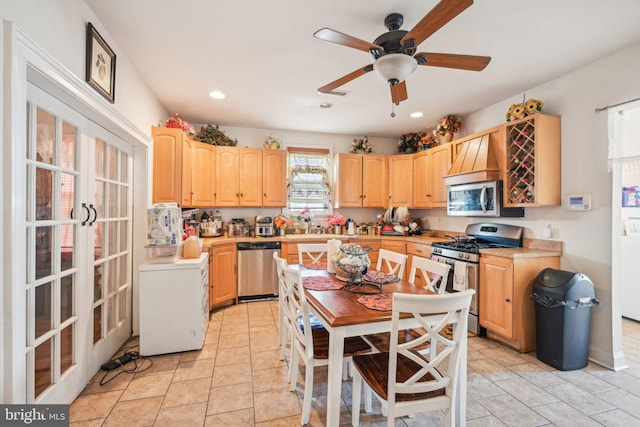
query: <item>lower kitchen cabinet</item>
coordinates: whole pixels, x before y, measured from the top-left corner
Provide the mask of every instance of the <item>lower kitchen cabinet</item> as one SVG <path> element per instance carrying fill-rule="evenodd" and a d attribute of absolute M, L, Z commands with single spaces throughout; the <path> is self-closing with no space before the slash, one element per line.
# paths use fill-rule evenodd
<path fill-rule="evenodd" d="M 487 336 L 503 343 L 521 352 L 527 352 L 535 350 L 535 337 L 536 327 L 534 302 L 530 297 L 533 287 L 533 283 L 539 272 L 545 268 L 551 268 L 560 269 L 560 258 L 556 256 L 526 257 L 521 258 L 503 257 L 483 254 L 480 258 L 480 324 L 487 329 Z"/>
<path fill-rule="evenodd" d="M 210 250 L 210 265 L 209 284 L 210 288 L 209 297 L 209 310 L 221 303 L 230 301 L 237 302 L 237 252 L 236 243 L 216 246 L 212 246 Z"/>

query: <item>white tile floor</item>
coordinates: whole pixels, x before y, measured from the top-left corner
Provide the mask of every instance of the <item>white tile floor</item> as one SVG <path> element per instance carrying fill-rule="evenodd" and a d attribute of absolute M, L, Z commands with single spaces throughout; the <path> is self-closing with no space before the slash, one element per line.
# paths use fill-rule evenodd
<path fill-rule="evenodd" d="M 133 374 L 122 374 L 104 386 L 98 385 L 103 373 L 98 374 L 71 406 L 71 426 L 296 426 L 300 425 L 303 372 L 301 368 L 296 393 L 289 392 L 286 377 L 286 361 L 278 361 L 277 301 L 263 301 L 233 306 L 213 312 L 204 348 L 200 350 L 152 357 L 153 364 L 149 369 Z M 474 337 L 469 340 L 467 426 L 640 426 L 640 323 L 623 319 L 624 349 L 629 368 L 620 372 L 614 372 L 591 363 L 584 369 L 573 371 L 558 371 L 539 361 L 534 353 L 520 354 L 488 339 Z M 316 381 L 310 426 L 323 426 L 325 417 L 326 387 L 322 380 L 326 377 L 326 368 L 316 368 Z M 396 426 L 442 425 L 442 413 L 428 413 L 396 420 Z M 341 413 L 341 424 L 350 426 L 351 384 L 349 380 L 343 384 L 343 407 Z M 361 413 L 361 426 L 386 426 L 377 404 L 372 414 Z M 137 344 L 137 338 L 132 338 L 125 347 Z M 150 365 L 145 361 L 140 368 Z"/>

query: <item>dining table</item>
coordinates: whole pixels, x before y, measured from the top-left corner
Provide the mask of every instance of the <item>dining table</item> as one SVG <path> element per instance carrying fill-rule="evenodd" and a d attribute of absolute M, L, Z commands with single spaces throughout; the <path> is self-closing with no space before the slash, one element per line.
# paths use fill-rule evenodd
<path fill-rule="evenodd" d="M 391 310 L 368 308 L 357 300 L 364 294 L 408 293 L 413 294 L 434 294 L 430 290 L 416 286 L 405 280 L 401 279 L 394 282 L 380 285 L 376 287 L 364 285 L 348 291 L 346 286 L 339 289 L 309 289 L 305 286 L 304 292 L 310 309 L 329 333 L 328 376 L 326 426 L 337 427 L 340 423 L 341 387 L 343 376 L 343 355 L 345 338 L 387 332 L 391 332 Z M 461 353 L 458 380 L 458 392 L 455 400 L 452 404 L 455 415 L 456 425 L 464 426 L 466 422 L 467 341 L 467 334 L 463 334 L 460 344 Z M 303 265 L 297 265 L 304 285 L 306 278 L 316 277 L 335 278 L 335 274 L 329 273 L 326 269 L 310 268 Z M 399 325 L 401 329 L 415 328 L 420 326 L 415 318 L 407 314 L 400 317 Z M 443 315 L 437 314 L 429 317 L 436 323 Z"/>

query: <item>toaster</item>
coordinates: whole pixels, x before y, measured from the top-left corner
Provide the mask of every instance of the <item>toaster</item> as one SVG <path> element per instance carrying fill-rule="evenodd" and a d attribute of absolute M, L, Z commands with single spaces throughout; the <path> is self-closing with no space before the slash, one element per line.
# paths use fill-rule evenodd
<path fill-rule="evenodd" d="M 255 216 L 255 237 L 274 237 L 274 227 L 273 218 L 269 216 Z"/>

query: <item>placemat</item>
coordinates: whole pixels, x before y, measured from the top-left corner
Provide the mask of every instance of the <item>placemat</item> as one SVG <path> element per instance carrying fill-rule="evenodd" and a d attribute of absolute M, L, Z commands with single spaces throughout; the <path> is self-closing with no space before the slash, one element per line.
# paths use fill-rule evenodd
<path fill-rule="evenodd" d="M 307 269 L 318 270 L 327 270 L 327 264 L 325 263 L 311 263 L 307 264 L 304 264 L 304 265 Z"/>
<path fill-rule="evenodd" d="M 358 297 L 357 301 L 366 307 L 370 309 L 381 311 L 391 311 L 392 307 L 393 293 L 382 293 L 384 294 L 379 294 L 363 295 Z"/>
<path fill-rule="evenodd" d="M 322 291 L 320 290 L 336 290 L 340 289 L 344 286 L 343 282 L 338 281 L 331 277 L 317 276 L 311 277 L 303 277 L 303 286 L 305 289 Z"/>
<path fill-rule="evenodd" d="M 387 274 L 381 271 L 369 269 L 363 277 L 364 280 L 370 282 L 380 284 L 384 284 L 396 282 L 400 280 L 396 275 L 392 274 Z"/>

